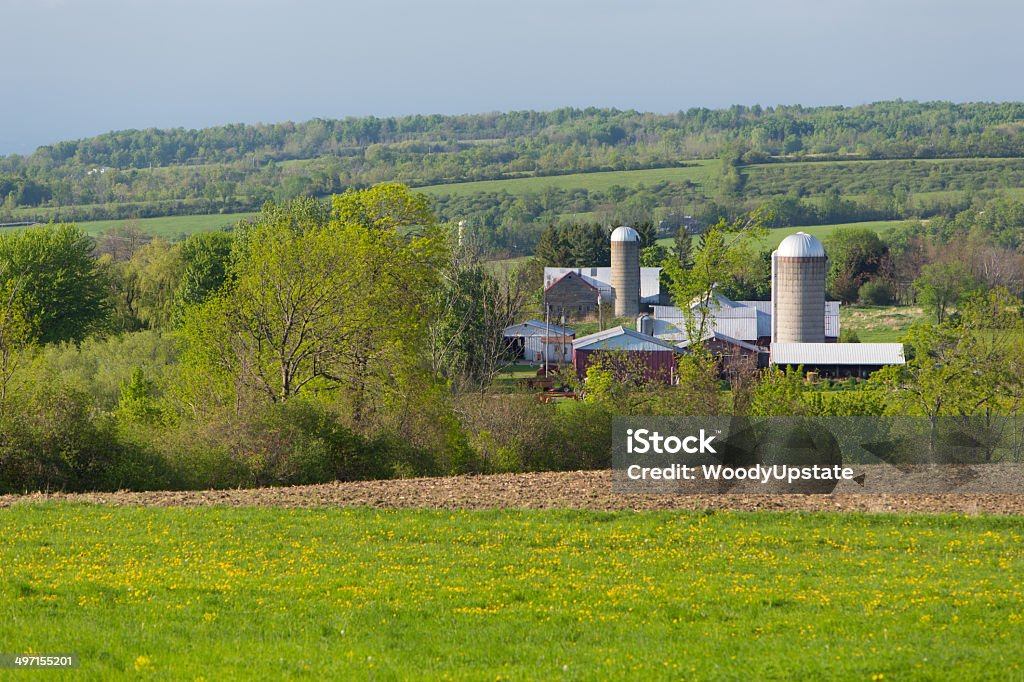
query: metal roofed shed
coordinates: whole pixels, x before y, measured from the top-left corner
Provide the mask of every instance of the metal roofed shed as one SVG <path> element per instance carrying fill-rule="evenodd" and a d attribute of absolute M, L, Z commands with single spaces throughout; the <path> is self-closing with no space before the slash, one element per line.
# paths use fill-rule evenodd
<path fill-rule="evenodd" d="M 749 342 L 766 346 L 770 343 L 772 301 L 732 301 L 720 293 L 716 293 L 713 299 L 710 314 L 713 330 L 728 336 Z M 685 338 L 685 318 L 682 310 L 674 306 L 655 305 L 652 309 L 655 320 L 655 335 L 659 336 L 670 335 L 677 340 Z M 839 311 L 840 303 L 835 301 L 825 301 L 824 306 L 824 337 L 826 341 L 838 340 L 840 327 Z"/>
<path fill-rule="evenodd" d="M 676 360 L 679 352 L 672 343 L 626 328 L 619 326 L 577 339 L 573 343 L 573 365 L 578 376 L 584 377 L 588 369 L 601 354 L 619 354 L 627 365 L 637 365 L 633 369 L 642 368 L 647 379 L 663 381 L 670 383 L 674 381 L 676 373 Z"/>
<path fill-rule="evenodd" d="M 503 330 L 503 336 L 507 338 L 538 336 L 553 336 L 557 335 L 566 336 L 574 336 L 575 332 L 571 329 L 554 324 L 550 324 L 540 320 L 532 319 L 508 327 Z"/>
<path fill-rule="evenodd" d="M 572 361 L 572 340 L 576 334 L 574 330 L 532 319 L 504 328 L 503 335 L 518 358 L 522 358 L 530 362 L 540 364 L 544 363 L 567 364 Z"/>
<path fill-rule="evenodd" d="M 904 346 L 899 343 L 772 343 L 770 349 L 770 364 L 778 366 L 802 366 L 809 371 L 817 371 L 821 376 L 832 377 L 848 377 L 852 376 L 865 377 L 884 366 L 905 364 Z"/>

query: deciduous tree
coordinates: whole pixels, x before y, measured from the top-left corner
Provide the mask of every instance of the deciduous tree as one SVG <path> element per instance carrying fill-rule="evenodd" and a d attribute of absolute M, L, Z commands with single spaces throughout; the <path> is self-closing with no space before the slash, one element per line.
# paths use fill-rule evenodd
<path fill-rule="evenodd" d="M 0 285 L 13 281 L 18 281 L 19 295 L 27 316 L 34 320 L 39 332 L 39 342 L 79 341 L 102 327 L 106 316 L 108 291 L 103 270 L 92 255 L 95 243 L 87 234 L 72 223 L 29 228 L 19 233 L 0 234 Z"/>

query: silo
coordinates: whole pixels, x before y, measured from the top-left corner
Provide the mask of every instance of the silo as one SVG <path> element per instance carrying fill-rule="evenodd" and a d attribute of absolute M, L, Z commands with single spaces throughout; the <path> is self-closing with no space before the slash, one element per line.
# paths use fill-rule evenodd
<path fill-rule="evenodd" d="M 654 336 L 654 322 L 653 318 L 646 314 L 642 314 L 637 317 L 636 324 L 636 330 L 641 333 L 650 336 Z"/>
<path fill-rule="evenodd" d="M 811 343 L 824 342 L 826 254 L 821 242 L 814 237 L 801 231 L 784 239 L 772 256 L 772 342 L 785 343 Z"/>
<path fill-rule="evenodd" d="M 639 234 L 632 227 L 620 226 L 611 233 L 611 285 L 614 290 L 615 299 L 614 310 L 616 317 L 630 317 L 638 315 L 640 298 Z"/>

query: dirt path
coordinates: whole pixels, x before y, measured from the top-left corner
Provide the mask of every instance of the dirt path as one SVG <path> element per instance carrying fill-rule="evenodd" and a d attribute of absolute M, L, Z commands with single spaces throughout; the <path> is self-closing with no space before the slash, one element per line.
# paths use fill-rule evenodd
<path fill-rule="evenodd" d="M 457 509 L 527 508 L 536 509 L 565 508 L 601 510 L 760 510 L 839 511 L 990 514 L 1024 515 L 1024 494 L 957 494 L 935 495 L 906 494 L 760 495 L 617 495 L 611 491 L 611 473 L 607 471 L 585 471 L 353 482 L 279 488 L 216 490 L 175 492 L 59 493 L 0 496 L 0 507 L 47 501 L 67 501 L 117 505 L 171 507 L 203 506 L 350 507 Z"/>

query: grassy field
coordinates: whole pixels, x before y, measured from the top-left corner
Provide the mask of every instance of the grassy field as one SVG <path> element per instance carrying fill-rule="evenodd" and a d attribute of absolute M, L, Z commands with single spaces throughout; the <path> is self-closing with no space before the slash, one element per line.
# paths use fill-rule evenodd
<path fill-rule="evenodd" d="M 866 228 L 880 233 L 903 222 L 899 220 L 892 221 L 873 221 L 828 225 L 820 225 L 797 227 L 790 227 L 770 229 L 763 243 L 766 248 L 775 248 L 786 237 L 799 232 L 804 232 L 822 240 L 837 230 L 851 228 Z M 658 240 L 659 244 L 670 248 L 674 243 L 672 238 L 663 238 Z"/>
<path fill-rule="evenodd" d="M 856 332 L 860 341 L 866 343 L 897 342 L 914 323 L 929 319 L 922 308 L 913 306 L 884 306 L 880 307 L 866 306 L 840 306 L 840 328 L 844 331 L 850 330 Z"/>
<path fill-rule="evenodd" d="M 955 670 L 959 679 L 1020 678 L 1024 670 L 1019 644 L 1024 636 L 1024 526 L 1019 518 L 755 513 L 448 512 L 437 511 L 115 508 L 52 504 L 0 511 L 0 652 L 77 653 L 82 664 L 74 679 L 107 680 L 139 676 L 180 679 L 934 679 Z"/>
<path fill-rule="evenodd" d="M 865 228 L 880 233 L 903 222 L 899 220 L 894 221 L 874 221 L 829 225 L 816 225 L 812 226 L 780 228 L 769 230 L 766 245 L 774 248 L 787 236 L 801 231 L 823 240 L 838 229 L 855 228 Z"/>
<path fill-rule="evenodd" d="M 252 217 L 255 213 L 244 213 L 176 216 L 138 219 L 132 220 L 115 220 L 80 222 L 79 226 L 91 234 L 96 235 L 110 228 L 124 225 L 128 223 L 137 224 L 140 230 L 149 234 L 165 238 L 175 238 L 180 236 L 202 231 L 211 231 L 234 226 L 240 219 Z"/>
<path fill-rule="evenodd" d="M 629 171 L 616 171 L 547 176 L 461 183 L 416 187 L 416 191 L 431 195 L 449 194 L 461 196 L 493 191 L 506 191 L 514 195 L 540 192 L 549 187 L 564 189 L 580 189 L 607 191 L 611 186 L 634 187 L 641 184 L 650 185 L 665 181 L 676 182 L 691 181 L 701 185 L 718 175 L 720 160 L 687 161 L 696 165 L 679 168 L 670 168 Z"/>

